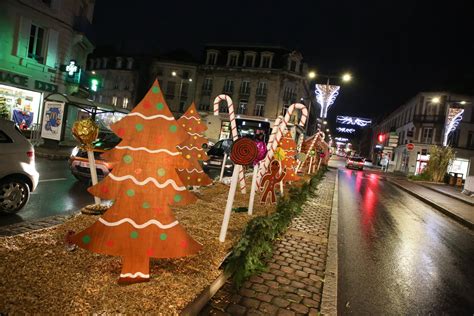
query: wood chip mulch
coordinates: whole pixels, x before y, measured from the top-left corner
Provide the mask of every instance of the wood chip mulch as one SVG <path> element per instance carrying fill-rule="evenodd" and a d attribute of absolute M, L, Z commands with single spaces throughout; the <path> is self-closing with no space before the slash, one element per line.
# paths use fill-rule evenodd
<path fill-rule="evenodd" d="M 240 236 L 246 224 L 251 217 L 244 213 L 232 213 L 226 241 L 221 244 L 218 239 L 228 192 L 228 186 L 218 183 L 198 191 L 198 203 L 174 210 L 176 217 L 196 240 L 203 244 L 203 250 L 195 256 L 169 260 L 151 260 L 151 282 L 122 286 L 116 284 L 121 268 L 121 258 L 95 254 L 79 248 L 71 252 L 66 249 L 65 236 L 70 230 L 78 232 L 87 227 L 97 220 L 99 216 L 80 214 L 61 225 L 37 231 L 10 237 L 0 237 L 0 313 L 17 314 L 126 313 L 130 314 L 145 313 L 168 315 L 176 315 L 220 274 L 219 266 Z M 274 212 L 274 206 L 261 206 L 259 202 L 259 193 L 257 193 L 253 216 L 264 215 L 267 210 Z M 248 203 L 248 194 L 244 196 L 237 192 L 234 207 L 245 207 Z"/>

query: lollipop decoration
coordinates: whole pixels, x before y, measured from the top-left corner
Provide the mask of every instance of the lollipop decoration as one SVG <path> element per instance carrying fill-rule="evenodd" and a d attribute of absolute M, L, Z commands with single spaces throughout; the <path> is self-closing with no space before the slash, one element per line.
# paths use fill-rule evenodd
<path fill-rule="evenodd" d="M 94 149 L 93 142 L 96 138 L 97 140 L 99 130 L 98 126 L 95 122 L 90 119 L 84 119 L 74 122 L 72 129 L 72 133 L 75 138 L 81 143 L 81 147 L 87 151 L 92 183 L 94 185 L 98 184 L 98 180 L 93 150 Z M 101 202 L 100 197 L 94 196 L 95 203 L 100 204 Z"/>
<path fill-rule="evenodd" d="M 252 140 L 248 138 L 240 138 L 236 141 L 235 141 L 232 147 L 230 157 L 234 164 L 241 165 L 250 165 L 254 162 L 258 155 L 258 151 L 256 143 Z"/>

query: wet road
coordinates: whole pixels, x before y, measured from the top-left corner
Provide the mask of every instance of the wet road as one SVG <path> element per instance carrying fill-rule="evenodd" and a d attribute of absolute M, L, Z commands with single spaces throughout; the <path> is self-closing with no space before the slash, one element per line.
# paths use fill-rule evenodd
<path fill-rule="evenodd" d="M 338 314 L 371 315 L 425 315 L 429 314 L 474 315 L 474 233 L 413 197 L 379 178 L 378 174 L 340 169 L 339 175 L 339 255 Z"/>
<path fill-rule="evenodd" d="M 69 170 L 67 161 L 63 160 L 50 160 L 36 157 L 36 167 L 40 175 L 40 182 L 36 190 L 32 193 L 28 204 L 20 211 L 17 214 L 11 215 L 0 214 L 0 226 L 3 226 L 29 220 L 32 220 L 55 215 L 66 214 L 73 212 L 88 204 L 92 204 L 94 201 L 93 197 L 86 190 L 88 186 L 76 180 Z"/>

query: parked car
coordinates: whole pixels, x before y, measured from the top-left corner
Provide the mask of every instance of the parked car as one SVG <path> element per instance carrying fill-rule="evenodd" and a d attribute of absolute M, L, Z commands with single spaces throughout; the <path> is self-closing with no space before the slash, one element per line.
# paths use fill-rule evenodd
<path fill-rule="evenodd" d="M 100 180 L 107 176 L 113 167 L 113 163 L 107 161 L 102 157 L 102 153 L 115 147 L 121 140 L 115 134 L 108 132 L 110 133 L 101 133 L 98 139 L 93 143 L 94 147 L 94 155 L 97 175 Z M 72 174 L 80 181 L 89 183 L 91 181 L 90 168 L 87 151 L 83 150 L 77 146 L 72 151 L 69 161 L 69 166 Z"/>
<path fill-rule="evenodd" d="M 346 168 L 350 169 L 354 169 L 363 170 L 364 166 L 364 158 L 358 157 L 349 157 L 346 161 Z"/>
<path fill-rule="evenodd" d="M 373 163 L 372 160 L 365 159 L 364 162 L 364 167 L 373 167 Z"/>
<path fill-rule="evenodd" d="M 0 211 L 7 213 L 15 213 L 21 210 L 28 202 L 30 195 L 36 188 L 39 180 L 39 174 L 36 170 L 34 148 L 31 144 L 22 134 L 18 127 L 11 121 L 0 119 Z"/>
<path fill-rule="evenodd" d="M 223 161 L 224 155 L 227 151 L 228 154 L 225 164 L 224 175 L 231 175 L 233 171 L 233 163 L 230 159 L 229 155 L 230 151 L 233 141 L 232 139 L 224 139 L 218 141 L 214 146 L 210 147 L 207 153 L 209 160 L 203 162 L 203 168 L 205 172 L 209 171 L 211 169 L 221 169 Z"/>

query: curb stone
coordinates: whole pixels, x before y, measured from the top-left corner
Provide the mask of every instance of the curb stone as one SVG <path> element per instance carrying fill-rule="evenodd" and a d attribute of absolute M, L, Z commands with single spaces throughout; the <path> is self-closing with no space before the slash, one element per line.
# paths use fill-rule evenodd
<path fill-rule="evenodd" d="M 322 297 L 320 315 L 337 315 L 337 293 L 338 271 L 338 188 L 339 170 L 336 170 L 336 174 L 332 206 L 328 245 L 325 274 Z"/>
<path fill-rule="evenodd" d="M 0 237 L 4 237 L 13 236 L 25 233 L 44 229 L 59 225 L 80 213 L 80 210 L 72 213 L 61 215 L 57 215 L 43 218 L 34 220 L 17 223 L 0 227 Z"/>

